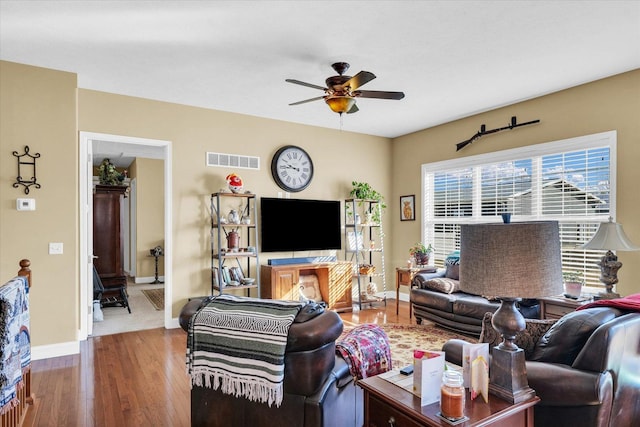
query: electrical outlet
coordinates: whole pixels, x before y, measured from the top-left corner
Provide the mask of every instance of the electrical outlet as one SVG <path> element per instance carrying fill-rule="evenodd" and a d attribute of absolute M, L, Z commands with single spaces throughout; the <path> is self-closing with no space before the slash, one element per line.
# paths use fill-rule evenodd
<path fill-rule="evenodd" d="M 49 243 L 49 254 L 63 254 L 63 243 Z"/>

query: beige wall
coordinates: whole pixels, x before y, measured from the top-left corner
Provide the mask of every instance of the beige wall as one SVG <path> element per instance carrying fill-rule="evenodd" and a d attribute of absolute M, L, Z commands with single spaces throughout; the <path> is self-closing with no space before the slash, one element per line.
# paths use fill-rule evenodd
<path fill-rule="evenodd" d="M 390 194 L 391 144 L 389 139 L 326 129 L 229 113 L 80 89 L 79 94 L 79 130 L 83 131 L 123 135 L 172 141 L 173 161 L 173 317 L 177 315 L 189 296 L 208 294 L 210 285 L 209 226 L 209 195 L 226 185 L 224 179 L 228 173 L 235 171 L 241 175 L 247 189 L 261 196 L 275 197 L 280 190 L 270 177 L 270 159 L 279 147 L 289 144 L 299 145 L 309 152 L 316 170 L 311 185 L 303 192 L 290 196 L 311 199 L 341 199 L 347 196 L 353 180 L 368 181 L 383 194 Z M 257 156 L 261 158 L 261 169 L 258 171 L 205 167 L 205 153 L 208 151 Z M 265 263 L 269 255 L 263 255 L 260 263 Z M 336 129 L 340 119 L 336 114 Z M 306 256 L 305 252 L 294 256 Z"/>
<path fill-rule="evenodd" d="M 31 292 L 31 335 L 34 345 L 42 345 L 75 341 L 79 320 L 78 213 L 78 151 L 76 117 L 76 74 L 68 73 L 0 61 L 0 283 L 4 282 L 16 274 L 19 259 L 26 258 L 31 259 L 33 272 L 33 286 Z M 25 145 L 29 145 L 31 153 L 40 153 L 41 157 L 36 160 L 36 177 L 41 189 L 32 188 L 29 195 L 25 195 L 22 187 L 13 188 L 17 173 L 17 161 L 12 152 L 23 153 Z M 37 211 L 21 212 L 16 211 L 16 198 L 35 198 Z M 63 255 L 48 255 L 48 242 L 62 242 L 64 249 Z"/>
<path fill-rule="evenodd" d="M 270 159 L 277 149 L 287 143 L 304 147 L 313 158 L 316 170 L 313 182 L 306 190 L 291 197 L 326 199 L 341 199 L 348 195 L 351 180 L 368 181 L 385 196 L 388 206 L 385 218 L 388 280 L 387 289 L 393 288 L 392 267 L 405 264 L 408 246 L 417 240 L 420 232 L 420 214 L 416 221 L 399 222 L 399 196 L 414 193 L 420 205 L 420 164 L 611 130 L 618 130 L 618 218 L 631 239 L 640 244 L 640 202 L 637 196 L 637 187 L 640 180 L 640 74 L 638 70 L 398 138 L 392 142 L 388 139 L 340 131 L 337 114 L 335 130 L 80 89 L 76 91 L 76 74 L 68 73 L 0 61 L 0 280 L 5 281 L 14 275 L 20 258 L 31 258 L 34 271 L 34 287 L 32 295 L 32 343 L 37 346 L 75 341 L 79 323 L 78 210 L 78 130 L 172 141 L 173 165 L 173 234 L 174 250 L 172 311 L 174 318 L 188 297 L 207 293 L 209 288 L 208 195 L 224 186 L 224 178 L 232 169 L 205 167 L 205 151 L 214 151 L 259 156 L 262 162 L 260 171 L 240 171 L 246 188 L 261 196 L 276 196 L 279 190 L 270 176 Z M 17 162 L 10 152 L 23 150 L 25 144 L 41 154 L 37 171 L 42 188 L 31 192 L 37 203 L 36 212 L 16 212 L 14 199 L 25 196 L 22 190 L 11 187 L 17 172 Z M 490 128 L 504 126 L 514 114 L 521 122 L 540 118 L 541 124 L 485 137 L 456 154 L 454 145 L 474 134 L 483 122 Z M 640 252 L 620 252 L 620 259 L 626 264 L 620 272 L 620 293 L 627 294 L 639 291 Z M 64 255 L 48 255 L 48 242 L 64 242 Z"/>
<path fill-rule="evenodd" d="M 164 248 L 164 161 L 155 159 L 137 158 L 131 168 L 134 172 L 131 178 L 136 178 L 136 246 L 136 278 L 149 278 L 155 276 L 155 258 L 150 256 L 149 250 L 159 245 Z M 160 257 L 158 263 L 158 271 L 160 276 L 164 275 L 164 258 Z"/>
<path fill-rule="evenodd" d="M 576 87 L 418 132 L 395 139 L 393 143 L 392 196 L 394 203 L 391 207 L 392 212 L 399 211 L 399 196 L 407 194 L 415 194 L 418 207 L 422 202 L 420 195 L 420 168 L 422 164 L 480 154 L 613 130 L 617 131 L 618 151 L 617 160 L 617 221 L 623 224 L 626 233 L 631 240 L 640 246 L 640 200 L 638 188 L 640 181 L 640 69 Z M 406 259 L 408 249 L 420 236 L 421 215 L 418 209 L 416 222 L 393 221 L 391 245 L 394 265 L 402 265 Z M 620 282 L 616 290 L 624 295 L 640 292 L 640 251 L 632 252 L 618 252 L 619 259 L 624 265 L 619 274 Z M 481 138 L 460 151 L 456 152 L 456 144 L 469 138 L 484 124 L 490 129 L 506 126 L 515 115 L 519 122 L 540 119 L 542 123 L 490 135 Z"/>

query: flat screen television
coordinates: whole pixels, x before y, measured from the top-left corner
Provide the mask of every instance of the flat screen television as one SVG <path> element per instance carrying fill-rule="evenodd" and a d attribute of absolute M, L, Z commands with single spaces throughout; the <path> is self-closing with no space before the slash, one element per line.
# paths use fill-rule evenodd
<path fill-rule="evenodd" d="M 261 252 L 283 252 L 321 250 L 341 249 L 341 231 L 340 202 L 333 200 L 317 200 L 295 199 L 267 198 L 262 197 L 260 201 L 261 231 Z"/>

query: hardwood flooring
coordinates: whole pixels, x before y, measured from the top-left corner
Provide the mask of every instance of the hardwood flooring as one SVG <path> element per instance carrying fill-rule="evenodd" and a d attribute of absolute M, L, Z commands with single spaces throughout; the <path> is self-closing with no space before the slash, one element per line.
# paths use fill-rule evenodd
<path fill-rule="evenodd" d="M 28 417 L 26 425 L 60 427 L 94 427 L 155 426 L 178 427 L 190 425 L 190 387 L 185 366 L 186 333 L 180 329 L 167 330 L 160 328 L 91 338 L 81 343 L 79 355 L 67 356 L 35 361 L 32 365 L 32 391 L 35 396 L 35 407 Z M 341 313 L 341 317 L 345 323 L 410 323 L 408 302 L 400 302 L 400 315 L 395 314 L 395 300 L 389 300 L 387 305 L 360 311 Z"/>

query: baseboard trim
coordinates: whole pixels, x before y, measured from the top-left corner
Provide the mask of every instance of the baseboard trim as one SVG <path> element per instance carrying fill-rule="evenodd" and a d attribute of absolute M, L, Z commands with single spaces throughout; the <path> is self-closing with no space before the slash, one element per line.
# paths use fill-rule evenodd
<path fill-rule="evenodd" d="M 151 284 L 155 281 L 155 277 L 151 276 L 152 277 L 146 277 L 136 276 L 134 279 L 134 283 L 139 284 Z M 164 276 L 160 276 L 159 275 L 158 280 L 164 282 Z"/>
<path fill-rule="evenodd" d="M 72 342 L 68 342 L 38 346 L 33 346 L 31 349 L 31 361 L 63 356 L 74 355 L 80 353 L 80 344 L 77 340 Z"/>

